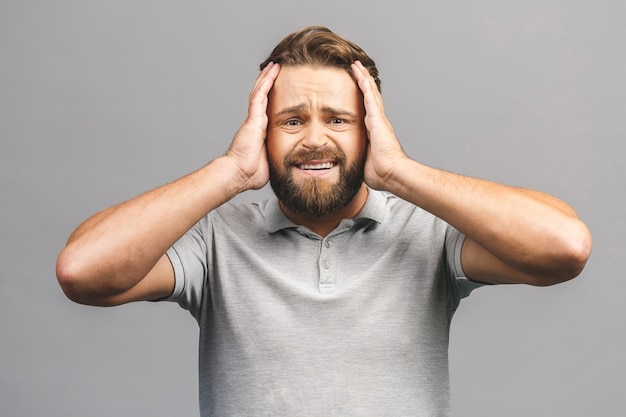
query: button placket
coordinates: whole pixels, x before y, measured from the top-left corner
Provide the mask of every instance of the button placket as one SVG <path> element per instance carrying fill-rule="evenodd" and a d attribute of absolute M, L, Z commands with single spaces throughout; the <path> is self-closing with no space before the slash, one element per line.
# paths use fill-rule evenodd
<path fill-rule="evenodd" d="M 332 248 L 331 240 L 328 237 L 322 240 L 320 248 L 319 265 L 320 276 L 319 277 L 319 289 L 321 293 L 329 293 L 334 292 L 336 283 L 336 269 L 335 254 Z"/>

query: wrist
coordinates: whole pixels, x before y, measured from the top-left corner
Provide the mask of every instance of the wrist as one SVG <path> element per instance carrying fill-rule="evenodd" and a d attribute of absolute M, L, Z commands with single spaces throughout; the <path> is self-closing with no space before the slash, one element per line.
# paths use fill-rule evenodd
<path fill-rule="evenodd" d="M 433 198 L 437 199 L 441 195 L 444 190 L 444 184 L 441 180 L 440 171 L 415 160 L 411 159 L 407 157 L 395 164 L 390 181 L 390 192 L 397 196 L 418 206 L 430 211 L 430 202 Z"/>
<path fill-rule="evenodd" d="M 225 181 L 224 185 L 228 191 L 229 199 L 238 194 L 248 190 L 262 188 L 268 181 L 268 174 L 263 175 L 263 164 L 259 163 L 257 166 L 253 166 L 249 163 L 236 155 L 229 152 L 225 155 L 217 158 L 213 161 L 216 169 L 216 174 Z"/>
<path fill-rule="evenodd" d="M 407 186 L 409 181 L 413 180 L 415 175 L 412 164 L 417 163 L 406 156 L 399 158 L 389 165 L 389 169 L 386 170 L 375 175 L 376 181 L 372 184 L 372 188 L 388 192 L 399 196 Z"/>

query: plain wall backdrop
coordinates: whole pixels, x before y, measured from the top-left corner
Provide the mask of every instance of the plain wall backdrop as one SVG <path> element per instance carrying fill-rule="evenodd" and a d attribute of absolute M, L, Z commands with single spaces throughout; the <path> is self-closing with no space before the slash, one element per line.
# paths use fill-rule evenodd
<path fill-rule="evenodd" d="M 626 46 L 626 3 L 621 0 L 433 1 L 285 1 L 7 0 L 0 1 L 0 386 L 0 416 L 197 416 L 197 325 L 189 314 L 171 303 L 142 303 L 109 309 L 80 306 L 65 299 L 55 279 L 55 259 L 73 228 L 95 212 L 186 174 L 224 152 L 246 114 L 247 99 L 261 62 L 284 35 L 312 24 L 324 25 L 361 45 L 376 60 L 381 73 L 386 111 L 408 155 L 429 165 L 464 174 L 546 191 L 570 203 L 590 227 L 595 249 L 585 271 L 578 279 L 553 287 L 496 286 L 478 290 L 462 303 L 452 323 L 450 354 L 453 416 L 462 417 L 616 417 L 626 415 L 626 330 L 623 305 L 626 282 L 621 272 L 626 254 Z M 249 201 L 266 197 L 267 189 L 238 197 Z"/>

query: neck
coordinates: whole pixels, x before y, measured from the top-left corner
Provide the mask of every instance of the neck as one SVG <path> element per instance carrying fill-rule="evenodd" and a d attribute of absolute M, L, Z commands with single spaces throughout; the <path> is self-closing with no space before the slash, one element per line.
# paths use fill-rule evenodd
<path fill-rule="evenodd" d="M 361 210 L 365 204 L 368 196 L 368 190 L 364 183 L 349 204 L 337 212 L 326 216 L 312 216 L 297 214 L 291 211 L 280 202 L 280 206 L 285 215 L 293 222 L 299 225 L 305 226 L 320 236 L 324 237 L 331 233 L 339 224 L 342 220 L 354 218 Z"/>

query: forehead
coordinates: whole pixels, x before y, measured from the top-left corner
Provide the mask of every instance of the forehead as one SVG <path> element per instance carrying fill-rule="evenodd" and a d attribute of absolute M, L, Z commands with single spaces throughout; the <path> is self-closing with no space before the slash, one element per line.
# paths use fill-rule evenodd
<path fill-rule="evenodd" d="M 324 104 L 330 104 L 354 107 L 362 105 L 361 94 L 355 82 L 347 71 L 339 68 L 323 66 L 300 65 L 302 66 L 286 66 L 282 67 L 269 95 L 270 100 L 269 104 L 271 109 L 280 111 L 277 107 L 302 105 L 306 107 Z"/>

